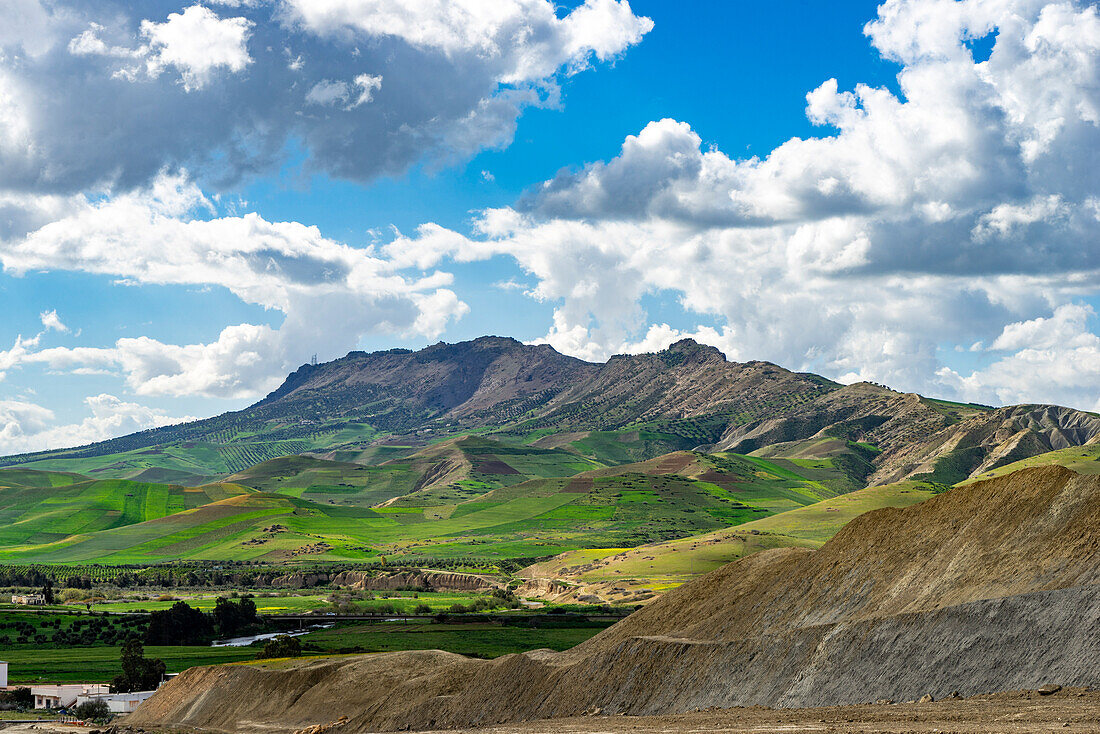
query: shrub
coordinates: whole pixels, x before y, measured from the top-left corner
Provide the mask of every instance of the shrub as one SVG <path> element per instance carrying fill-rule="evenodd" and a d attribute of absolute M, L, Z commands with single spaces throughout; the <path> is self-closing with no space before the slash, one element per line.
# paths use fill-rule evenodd
<path fill-rule="evenodd" d="M 33 708 L 34 700 L 31 689 L 27 687 L 20 687 L 9 691 L 0 691 L 0 705 L 7 706 L 21 710 Z"/>
<path fill-rule="evenodd" d="M 263 648 L 256 656 L 257 659 L 300 657 L 302 654 L 302 649 L 300 641 L 296 638 L 286 635 L 281 635 L 266 642 Z"/>
<path fill-rule="evenodd" d="M 106 701 L 97 698 L 82 703 L 72 709 L 71 713 L 78 718 L 87 721 L 107 721 L 111 716 Z"/>

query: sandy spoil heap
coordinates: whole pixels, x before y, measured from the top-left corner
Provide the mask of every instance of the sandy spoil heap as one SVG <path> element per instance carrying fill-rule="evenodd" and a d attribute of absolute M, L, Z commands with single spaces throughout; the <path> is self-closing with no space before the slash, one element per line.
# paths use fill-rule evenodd
<path fill-rule="evenodd" d="M 255 721 L 300 727 L 350 716 L 346 731 L 444 728 L 577 715 L 598 709 L 603 713 L 668 714 L 701 708 L 743 705 L 798 706 L 843 705 L 878 699 L 905 699 L 1033 688 L 1051 682 L 1077 686 L 1100 684 L 1100 485 L 1100 476 L 1081 476 L 1059 466 L 1027 470 L 954 490 L 910 508 L 877 510 L 857 518 L 819 551 L 777 549 L 744 558 L 674 591 L 567 653 L 539 651 L 485 661 L 434 651 L 298 662 L 274 669 L 246 666 L 194 668 L 172 681 L 128 720 L 133 725 L 172 724 L 233 731 L 248 731 Z"/>

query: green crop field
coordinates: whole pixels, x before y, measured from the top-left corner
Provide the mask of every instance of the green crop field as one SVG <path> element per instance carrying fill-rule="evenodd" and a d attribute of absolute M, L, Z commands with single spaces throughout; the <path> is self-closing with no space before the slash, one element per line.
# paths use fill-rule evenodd
<path fill-rule="evenodd" d="M 697 575 L 711 571 L 736 559 L 761 550 L 779 547 L 818 548 L 855 517 L 869 511 L 885 507 L 906 507 L 934 496 L 938 489 L 920 482 L 903 482 L 894 484 L 863 489 L 733 527 L 656 544 L 605 551 L 580 550 L 539 565 L 538 574 L 558 577 L 571 568 L 585 568 L 583 572 L 571 574 L 575 580 L 588 583 L 611 582 L 627 587 L 667 588 L 684 582 Z"/>
<path fill-rule="evenodd" d="M 119 663 L 121 646 L 108 646 L 44 649 L 38 646 L 16 646 L 4 649 L 4 658 L 9 664 L 9 680 L 12 685 L 63 682 L 108 682 L 121 671 Z M 166 647 L 150 646 L 145 648 L 146 657 L 163 659 L 169 672 L 179 672 L 193 666 L 227 663 L 255 659 L 256 649 L 246 648 L 183 647 L 179 646 Z"/>
<path fill-rule="evenodd" d="M 565 622 L 558 626 L 532 628 L 498 623 L 435 624 L 411 624 L 391 623 L 352 625 L 343 624 L 335 629 L 318 631 L 299 637 L 310 656 L 429 649 L 439 649 L 462 654 L 486 658 L 544 648 L 563 650 L 587 640 L 610 623 Z M 27 685 L 50 682 L 108 682 L 119 673 L 120 646 L 99 646 L 49 649 L 34 645 L 15 645 L 4 648 L 4 658 L 9 664 L 9 678 L 12 685 Z M 259 647 L 219 647 L 145 646 L 145 657 L 163 659 L 169 672 L 181 672 L 189 667 L 255 660 Z"/>
<path fill-rule="evenodd" d="M 564 621 L 560 625 L 533 627 L 496 623 L 432 624 L 411 624 L 395 623 L 340 626 L 331 630 L 323 630 L 301 637 L 303 643 L 320 652 L 390 652 L 408 650 L 437 649 L 466 655 L 486 658 L 544 648 L 566 650 L 590 638 L 608 626 L 611 622 L 595 622 L 583 623 Z"/>
<path fill-rule="evenodd" d="M 561 449 L 505 444 L 474 436 L 430 446 L 403 458 L 372 466 L 297 456 L 263 462 L 231 477 L 232 481 L 198 487 L 117 480 L 93 480 L 70 473 L 42 473 L 21 469 L 0 471 L 5 526 L 0 532 L 0 561 L 14 563 L 73 563 L 148 564 L 171 560 L 248 561 L 271 563 L 417 557 L 498 559 L 544 557 L 582 548 L 627 547 L 688 536 L 746 523 L 835 496 L 836 471 L 818 461 L 804 467 L 792 460 L 681 453 L 637 464 L 610 468 Z"/>

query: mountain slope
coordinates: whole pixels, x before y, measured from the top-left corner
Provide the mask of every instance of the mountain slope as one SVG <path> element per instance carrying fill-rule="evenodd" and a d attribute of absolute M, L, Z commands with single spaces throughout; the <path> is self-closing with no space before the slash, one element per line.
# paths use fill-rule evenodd
<path fill-rule="evenodd" d="M 153 723 L 238 731 L 270 722 L 292 727 L 328 722 L 343 713 L 349 717 L 342 732 L 467 727 L 517 720 L 579 715 L 585 712 L 651 714 L 756 704 L 790 706 L 847 704 L 861 701 L 1035 688 L 1050 682 L 1088 686 L 1100 684 L 1100 639 L 1093 632 L 1100 623 L 1100 476 L 1081 476 L 1058 466 L 1027 470 L 954 490 L 907 509 L 885 509 L 859 516 L 819 550 L 779 549 L 754 554 L 675 590 L 564 654 L 539 651 L 483 661 L 437 652 L 402 653 L 274 665 L 191 669 L 165 686 L 127 722 L 138 725 Z"/>
<path fill-rule="evenodd" d="M 1100 440 L 1100 417 L 1056 406 L 1015 406 L 997 409 L 943 402 L 866 383 L 842 386 L 816 375 L 792 372 L 767 362 L 730 363 L 718 350 L 685 339 L 656 354 L 616 355 L 604 364 L 592 364 L 559 354 L 547 345 L 526 345 L 509 338 L 485 337 L 457 344 L 437 344 L 418 351 L 354 352 L 330 363 L 303 366 L 265 399 L 241 411 L 183 425 L 165 427 L 75 449 L 8 457 L 0 463 L 80 472 L 99 478 L 125 478 L 165 469 L 190 485 L 213 481 L 283 455 L 306 454 L 371 465 L 406 456 L 435 442 L 475 432 L 513 444 L 570 451 L 600 465 L 630 463 L 683 449 L 743 453 L 795 462 L 816 459 L 849 475 L 849 489 L 919 477 L 950 484 L 1039 453 Z"/>

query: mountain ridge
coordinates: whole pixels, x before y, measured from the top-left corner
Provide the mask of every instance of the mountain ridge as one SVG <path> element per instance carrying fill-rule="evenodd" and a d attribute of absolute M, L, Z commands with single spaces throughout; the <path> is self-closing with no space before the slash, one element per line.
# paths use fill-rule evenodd
<path fill-rule="evenodd" d="M 848 464 L 857 483 L 875 485 L 919 477 L 949 485 L 1042 452 L 1100 440 L 1100 417 L 1061 406 L 1034 405 L 993 407 L 946 402 L 869 383 L 842 385 L 816 374 L 794 372 L 766 361 L 731 362 L 716 348 L 684 338 L 660 352 L 613 356 L 599 365 L 562 354 L 546 344 L 530 345 L 509 337 L 487 336 L 453 344 L 440 342 L 420 350 L 394 349 L 370 353 L 355 351 L 330 362 L 298 367 L 279 387 L 249 407 L 198 421 L 155 429 L 76 448 L 4 457 L 0 466 L 21 464 L 53 469 L 86 469 L 79 461 L 93 461 L 92 474 L 126 478 L 150 467 L 194 474 L 199 482 L 216 480 L 280 455 L 319 454 L 343 461 L 364 461 L 381 446 L 403 442 L 415 446 L 475 431 L 518 443 L 547 442 L 578 453 L 605 450 L 604 463 L 628 463 L 683 449 L 736 453 L 797 451 L 804 461 L 808 443 L 831 446 L 828 460 Z"/>

